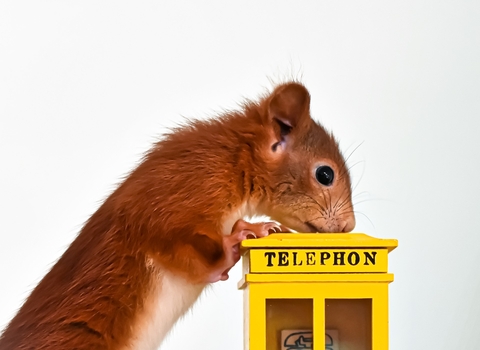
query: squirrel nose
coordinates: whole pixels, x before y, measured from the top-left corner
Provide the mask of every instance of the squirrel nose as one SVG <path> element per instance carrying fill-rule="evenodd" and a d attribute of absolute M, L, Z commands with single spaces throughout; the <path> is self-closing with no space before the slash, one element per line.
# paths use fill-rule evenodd
<path fill-rule="evenodd" d="M 351 215 L 346 218 L 346 219 L 341 221 L 339 227 L 340 225 L 340 232 L 345 233 L 350 232 L 354 229 L 355 225 L 355 219 L 354 215 Z"/>

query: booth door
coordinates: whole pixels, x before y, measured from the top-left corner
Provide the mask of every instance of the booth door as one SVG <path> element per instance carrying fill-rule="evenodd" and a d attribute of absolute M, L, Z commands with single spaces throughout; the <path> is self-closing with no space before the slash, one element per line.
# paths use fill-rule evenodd
<path fill-rule="evenodd" d="M 319 329 L 324 329 L 325 345 L 324 350 L 372 350 L 372 299 L 324 299 L 324 310 L 325 314 L 324 326 Z M 313 299 L 266 299 L 266 350 L 313 350 L 314 338 L 313 334 L 314 326 L 314 306 Z"/>

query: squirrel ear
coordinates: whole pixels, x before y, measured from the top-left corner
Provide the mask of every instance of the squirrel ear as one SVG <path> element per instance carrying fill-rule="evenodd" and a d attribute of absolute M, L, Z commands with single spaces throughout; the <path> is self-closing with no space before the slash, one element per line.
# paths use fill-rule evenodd
<path fill-rule="evenodd" d="M 310 99 L 310 95 L 307 89 L 302 85 L 298 83 L 288 83 L 277 88 L 273 93 L 268 106 L 268 115 L 271 121 L 277 122 L 280 127 L 280 136 L 282 137 L 290 132 L 292 128 L 294 128 L 304 120 L 309 118 Z"/>

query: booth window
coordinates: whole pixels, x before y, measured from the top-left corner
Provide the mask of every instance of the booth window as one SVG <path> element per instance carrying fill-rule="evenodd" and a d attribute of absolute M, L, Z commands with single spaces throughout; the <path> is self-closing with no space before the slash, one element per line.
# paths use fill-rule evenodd
<path fill-rule="evenodd" d="M 335 330 L 338 335 L 339 348 L 342 350 L 372 350 L 372 299 L 325 299 L 325 326 L 326 330 Z"/>
<path fill-rule="evenodd" d="M 289 349 L 289 344 L 296 342 L 301 345 L 303 349 L 311 348 L 312 344 L 313 314 L 313 299 L 266 299 L 266 350 L 274 350 Z M 282 343 L 282 331 L 284 336 L 283 340 L 285 344 Z M 302 332 L 302 330 L 310 330 L 307 332 Z"/>

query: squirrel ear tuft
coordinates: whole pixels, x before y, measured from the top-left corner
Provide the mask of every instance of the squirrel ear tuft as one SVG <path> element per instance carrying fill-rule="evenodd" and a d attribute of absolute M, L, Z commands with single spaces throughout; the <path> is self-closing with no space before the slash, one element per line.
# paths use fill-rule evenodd
<path fill-rule="evenodd" d="M 302 85 L 298 83 L 288 83 L 277 88 L 272 94 L 268 107 L 269 120 L 277 122 L 280 126 L 281 136 L 283 136 L 289 132 L 304 120 L 309 118 L 310 100 L 310 95 L 307 89 Z"/>

